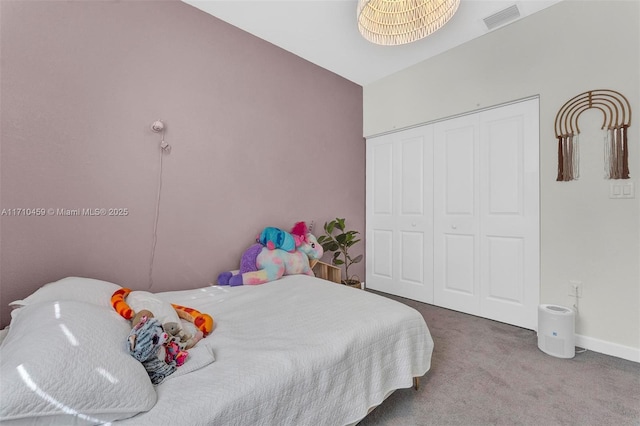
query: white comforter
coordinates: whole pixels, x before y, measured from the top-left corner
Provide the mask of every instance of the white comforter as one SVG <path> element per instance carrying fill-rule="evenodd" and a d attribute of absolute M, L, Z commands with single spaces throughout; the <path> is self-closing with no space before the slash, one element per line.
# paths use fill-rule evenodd
<path fill-rule="evenodd" d="M 195 290 L 159 293 L 167 301 L 185 305 L 211 314 L 217 323 L 214 332 L 197 345 L 209 345 L 215 356 L 215 362 L 189 374 L 167 380 L 157 387 L 158 401 L 152 410 L 117 423 L 136 425 L 186 424 L 193 425 L 341 425 L 353 423 L 364 417 L 370 408 L 381 403 L 389 391 L 412 386 L 412 377 L 424 375 L 430 367 L 433 342 L 422 316 L 412 308 L 380 296 L 303 275 L 293 275 L 259 286 L 222 287 L 214 286 Z"/>

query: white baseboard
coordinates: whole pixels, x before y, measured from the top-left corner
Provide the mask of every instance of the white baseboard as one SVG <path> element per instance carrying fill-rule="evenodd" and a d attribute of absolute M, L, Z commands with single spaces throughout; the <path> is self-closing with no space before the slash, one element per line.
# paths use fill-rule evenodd
<path fill-rule="evenodd" d="M 576 334 L 575 337 L 575 345 L 578 347 L 587 349 L 596 352 L 636 362 L 640 363 L 640 349 L 626 346 L 589 337 Z"/>

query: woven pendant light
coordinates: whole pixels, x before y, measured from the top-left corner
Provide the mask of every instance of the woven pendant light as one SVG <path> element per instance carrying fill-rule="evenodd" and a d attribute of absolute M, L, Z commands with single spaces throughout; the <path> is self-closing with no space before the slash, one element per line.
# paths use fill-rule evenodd
<path fill-rule="evenodd" d="M 412 42 L 426 37 L 445 25 L 458 9 L 460 0 L 359 0 L 357 10 L 358 26 L 361 33 L 370 42 L 381 45 L 400 45 Z"/>

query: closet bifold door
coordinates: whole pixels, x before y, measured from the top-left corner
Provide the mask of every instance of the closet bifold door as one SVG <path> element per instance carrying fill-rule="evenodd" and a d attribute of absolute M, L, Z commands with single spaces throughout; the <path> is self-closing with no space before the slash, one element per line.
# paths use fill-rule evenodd
<path fill-rule="evenodd" d="M 467 313 L 531 329 L 537 328 L 537 307 L 539 299 L 539 172 L 538 98 L 487 110 L 437 123 L 434 130 L 434 304 Z"/>
<path fill-rule="evenodd" d="M 371 289 L 393 294 L 428 303 L 433 302 L 433 167 L 433 127 L 429 125 L 367 139 L 367 179 L 366 198 L 367 202 L 366 233 L 366 286 Z"/>
<path fill-rule="evenodd" d="M 401 131 L 367 139 L 366 284 L 368 288 L 531 329 L 537 329 L 537 308 L 539 300 L 539 121 L 538 98 L 533 98 Z"/>
<path fill-rule="evenodd" d="M 480 280 L 481 316 L 530 329 L 537 329 L 537 321 L 540 285 L 539 186 L 539 115 L 538 98 L 481 112 L 480 144 L 482 148 L 480 159 Z"/>
<path fill-rule="evenodd" d="M 480 316 L 480 284 L 479 280 L 480 260 L 478 255 L 480 246 L 479 235 L 479 177 L 480 123 L 478 114 L 472 114 L 436 123 L 434 129 L 434 301 L 436 305 Z"/>

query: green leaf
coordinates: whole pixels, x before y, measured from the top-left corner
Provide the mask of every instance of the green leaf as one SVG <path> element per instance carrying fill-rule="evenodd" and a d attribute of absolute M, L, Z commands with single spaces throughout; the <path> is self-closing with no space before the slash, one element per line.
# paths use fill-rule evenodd
<path fill-rule="evenodd" d="M 324 228 L 326 233 L 329 234 L 330 234 L 333 232 L 333 228 L 334 226 L 333 222 L 325 222 Z"/>
<path fill-rule="evenodd" d="M 363 255 L 361 255 L 363 254 L 359 255 L 351 261 L 353 262 L 351 263 L 358 263 L 363 259 Z"/>
<path fill-rule="evenodd" d="M 338 250 L 339 250 L 339 248 L 338 244 L 333 241 L 330 240 L 323 244 L 322 244 L 324 252 L 325 251 L 327 251 L 332 252 Z"/>

